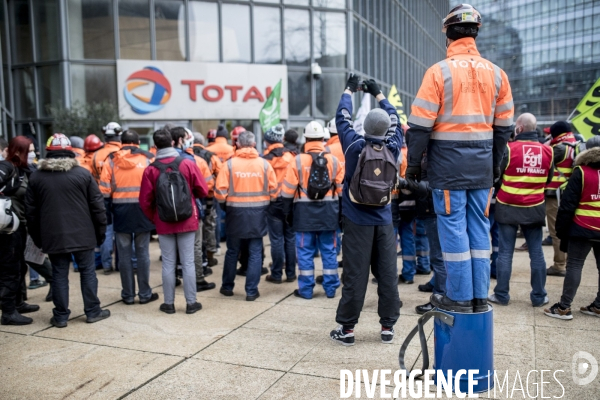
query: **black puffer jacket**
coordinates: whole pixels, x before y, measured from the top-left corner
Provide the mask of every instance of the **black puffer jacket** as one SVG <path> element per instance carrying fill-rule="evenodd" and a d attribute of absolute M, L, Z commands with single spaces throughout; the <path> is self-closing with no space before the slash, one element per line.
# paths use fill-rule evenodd
<path fill-rule="evenodd" d="M 39 162 L 38 169 L 30 177 L 25 199 L 27 223 L 29 233 L 35 244 L 48 254 L 67 253 L 93 249 L 103 241 L 107 222 L 103 197 L 97 185 L 90 172 L 79 166 L 76 158 L 64 158 L 48 158 Z"/>
<path fill-rule="evenodd" d="M 557 235 L 561 241 L 561 250 L 565 252 L 568 248 L 568 239 L 574 237 L 587 239 L 600 240 L 600 231 L 591 230 L 583 227 L 573 222 L 574 217 L 581 198 L 583 179 L 581 169 L 575 167 L 566 187 L 560 198 L 560 204 L 555 225 Z M 600 146 L 584 151 L 575 158 L 574 166 L 586 165 L 592 168 L 600 170 Z"/>

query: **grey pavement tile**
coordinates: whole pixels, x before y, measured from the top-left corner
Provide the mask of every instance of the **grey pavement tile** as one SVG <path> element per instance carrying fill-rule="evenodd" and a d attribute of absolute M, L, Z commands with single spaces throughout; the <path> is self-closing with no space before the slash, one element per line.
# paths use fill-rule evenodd
<path fill-rule="evenodd" d="M 306 334 L 327 335 L 329 331 L 337 326 L 335 319 L 335 310 L 310 307 L 305 307 L 280 303 L 243 326 L 246 328 L 261 329 L 296 334 Z"/>
<path fill-rule="evenodd" d="M 526 358 L 535 358 L 535 344 L 534 327 L 529 325 L 520 325 L 504 323 L 494 323 L 494 350 L 495 354 L 500 354 L 508 356 L 515 355 Z"/>
<path fill-rule="evenodd" d="M 127 399 L 210 399 L 256 399 L 280 378 L 285 372 L 253 368 L 229 364 L 193 359 L 189 359 L 155 379 L 127 397 Z"/>
<path fill-rule="evenodd" d="M 267 309 L 271 305 L 264 303 L 209 299 L 203 299 L 203 309 L 192 315 L 185 314 L 185 301 L 183 296 L 176 295 L 176 314 L 168 315 L 158 311 L 161 300 L 145 305 L 136 304 L 131 306 L 118 303 L 110 307 L 112 317 L 94 324 L 85 324 L 83 317 L 69 322 L 69 326 L 64 329 L 53 328 L 39 333 L 40 336 L 57 338 L 138 350 L 185 356 L 190 356 Z"/>
<path fill-rule="evenodd" d="M 0 387 L 0 398 L 39 399 L 97 399 L 118 398 L 180 361 L 180 357 L 155 354 L 31 336 L 23 336 L 0 333 L 0 346 L 3 360 L 0 364 L 0 373 L 4 382 Z"/>
<path fill-rule="evenodd" d="M 540 308 L 534 308 L 529 301 L 517 300 L 511 300 L 508 306 L 492 304 L 493 308 L 494 318 L 494 323 L 509 323 L 519 325 L 526 325 L 533 326 L 535 323 L 535 317 L 534 315 Z"/>
<path fill-rule="evenodd" d="M 593 381 L 586 385 L 579 385 L 574 382 L 573 375 L 573 360 L 563 361 L 549 360 L 539 357 L 536 361 L 536 369 L 541 370 L 547 370 L 551 371 L 544 374 L 544 381 L 550 382 L 544 385 L 544 397 L 561 398 L 571 400 L 597 400 L 600 396 L 600 376 L 597 376 Z M 591 368 L 588 366 L 587 371 L 582 374 L 576 373 L 578 377 L 584 378 L 588 376 Z M 575 363 L 575 368 L 578 368 L 579 361 Z M 596 351 L 596 359 L 598 359 L 598 355 Z M 539 398 L 541 399 L 541 393 Z"/>
<path fill-rule="evenodd" d="M 310 351 L 325 338 L 314 335 L 291 335 L 278 332 L 244 328 L 242 327 L 231 333 L 200 352 L 194 357 L 206 360 L 223 362 L 254 367 L 288 371 Z"/>
<path fill-rule="evenodd" d="M 598 360 L 600 360 L 600 348 L 597 344 L 600 336 L 597 331 L 568 329 L 555 327 L 535 326 L 535 335 L 536 359 L 542 359 L 564 361 L 571 361 L 574 354 L 580 351 L 585 351 L 589 353 Z"/>
<path fill-rule="evenodd" d="M 340 384 L 339 377 L 335 379 L 326 378 L 296 374 L 292 373 L 288 373 L 259 397 L 259 400 L 299 399 L 298 400 L 324 399 L 340 399 Z"/>

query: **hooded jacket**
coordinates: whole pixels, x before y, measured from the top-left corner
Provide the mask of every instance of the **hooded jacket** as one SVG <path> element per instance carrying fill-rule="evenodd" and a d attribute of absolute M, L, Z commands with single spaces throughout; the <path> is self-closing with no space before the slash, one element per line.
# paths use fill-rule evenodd
<path fill-rule="evenodd" d="M 227 143 L 227 139 L 224 137 L 217 137 L 214 142 L 209 145 L 207 149 L 211 152 L 217 155 L 222 163 L 224 163 L 235 155 L 235 148 Z"/>
<path fill-rule="evenodd" d="M 75 158 L 47 158 L 40 161 L 38 165 L 38 170 L 31 174 L 25 197 L 26 216 L 29 234 L 37 247 L 41 248 L 44 253 L 51 254 L 68 253 L 87 250 L 92 250 L 103 241 L 106 228 L 106 212 L 103 198 L 97 184 L 91 174 L 79 165 Z M 48 157 L 52 157 L 52 152 L 48 152 Z"/>
<path fill-rule="evenodd" d="M 596 231 L 585 228 L 573 222 L 575 216 L 575 212 L 579 205 L 580 200 L 583 187 L 583 178 L 581 168 L 574 168 L 573 172 L 563 193 L 560 198 L 560 204 L 556 221 L 556 231 L 557 235 L 561 241 L 561 251 L 566 251 L 568 248 L 568 239 L 572 237 L 595 240 L 600 240 L 600 231 Z M 600 147 L 595 147 L 579 154 L 576 158 L 574 163 L 574 167 L 585 165 L 600 170 Z"/>
<path fill-rule="evenodd" d="M 289 165 L 294 162 L 295 158 L 289 150 L 281 143 L 272 143 L 265 149 L 263 158 L 267 160 L 274 169 L 277 179 L 277 191 L 278 189 L 277 201 L 272 203 L 268 210 L 269 214 L 282 220 L 284 219 L 283 204 L 281 197 L 281 187 L 285 178 L 287 171 Z"/>

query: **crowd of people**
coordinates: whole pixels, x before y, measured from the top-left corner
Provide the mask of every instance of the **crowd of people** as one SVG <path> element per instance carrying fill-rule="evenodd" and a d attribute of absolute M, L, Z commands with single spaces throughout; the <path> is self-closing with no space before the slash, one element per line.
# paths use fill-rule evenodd
<path fill-rule="evenodd" d="M 488 302 L 508 306 L 513 254 L 519 230 L 524 237 L 531 262 L 531 304 L 538 308 L 550 303 L 545 287 L 547 274 L 565 277 L 562 298 L 543 312 L 553 318 L 573 319 L 571 310 L 586 257 L 592 248 L 600 270 L 600 140 L 597 136 L 584 143 L 576 137 L 566 121 L 555 122 L 541 140 L 534 114 L 521 114 L 513 125 L 513 100 L 507 76 L 502 70 L 479 55 L 475 42 L 482 19 L 474 8 L 464 4 L 452 10 L 444 22 L 449 58 L 428 69 L 412 106 L 408 126 L 401 126 L 397 112 L 374 80 L 361 81 L 354 73 L 348 78 L 334 118 L 326 126 L 314 120 L 305 127 L 301 146 L 298 133 L 277 124 L 263 133 L 264 153 L 257 151 L 257 135 L 238 126 L 229 133 L 223 124 L 204 135 L 180 126 L 167 125 L 152 134 L 153 148 L 142 150 L 138 133 L 111 121 L 102 130 L 102 136 L 70 137 L 57 133 L 48 140 L 43 158 L 37 159 L 31 140 L 21 135 L 0 144 L 0 295 L 3 325 L 23 325 L 33 323 L 25 314 L 40 310 L 38 305 L 28 304 L 25 277 L 36 272 L 49 284 L 48 300 L 54 301 L 52 326 L 66 328 L 70 314 L 68 276 L 71 264 L 79 274 L 87 323 L 108 319 L 110 311 L 99 306 L 97 268 L 109 275 L 117 268 L 122 282 L 121 298 L 125 305 L 146 304 L 160 299 L 150 285 L 150 242 L 156 233 L 161 253 L 163 300 L 159 311 L 175 314 L 175 289 L 182 284 L 188 315 L 203 309 L 196 292 L 216 289 L 216 283 L 207 281 L 217 263 L 221 213 L 225 215 L 226 250 L 219 292 L 224 296 L 234 296 L 236 276 L 244 276 L 246 301 L 255 301 L 260 295 L 261 274 L 267 284 L 298 283 L 292 295 L 310 301 L 319 283 L 328 299 L 342 287 L 335 320 L 340 325 L 329 333 L 332 340 L 346 346 L 352 345 L 370 278 L 377 286 L 382 343 L 391 344 L 402 304 L 397 285 L 414 283 L 414 275 L 433 275 L 419 290 L 432 293 L 429 301 L 415 308 L 420 315 L 435 309 L 465 313 L 488 312 Z M 372 95 L 380 105 L 366 115 L 361 135 L 354 130 L 352 97 L 359 89 Z M 543 230 L 547 220 L 554 252 L 554 264 L 547 269 L 542 248 Z M 600 291 L 591 304 L 580 309 L 582 313 L 600 317 Z M 263 267 L 266 235 L 270 239 L 271 265 Z M 315 259 L 320 254 L 323 274 L 315 277 Z M 491 295 L 490 279 L 497 279 Z"/>

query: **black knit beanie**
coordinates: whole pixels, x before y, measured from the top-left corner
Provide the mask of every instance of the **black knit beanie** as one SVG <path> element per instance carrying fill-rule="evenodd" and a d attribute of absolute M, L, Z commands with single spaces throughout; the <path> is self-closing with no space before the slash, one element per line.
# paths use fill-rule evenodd
<path fill-rule="evenodd" d="M 227 130 L 223 125 L 219 125 L 217 129 L 216 137 L 223 137 L 227 139 L 229 138 L 229 134 Z"/>

